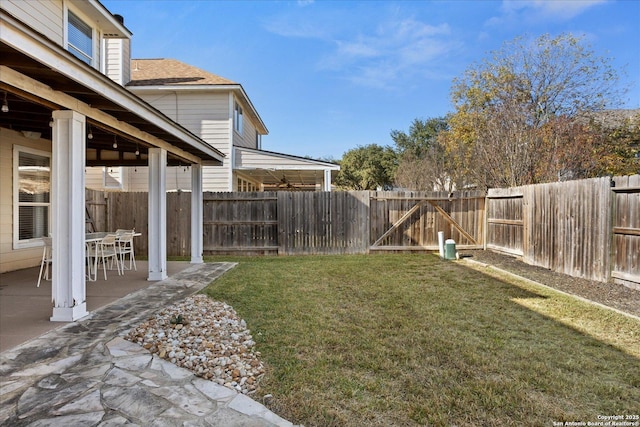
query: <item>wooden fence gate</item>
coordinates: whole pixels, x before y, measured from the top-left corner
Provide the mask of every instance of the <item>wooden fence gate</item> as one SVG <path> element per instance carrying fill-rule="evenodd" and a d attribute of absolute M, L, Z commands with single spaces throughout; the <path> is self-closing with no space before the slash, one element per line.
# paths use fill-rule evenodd
<path fill-rule="evenodd" d="M 614 181 L 615 186 L 611 188 L 613 192 L 611 260 L 611 277 L 617 282 L 640 290 L 640 175 L 616 177 Z"/>
<path fill-rule="evenodd" d="M 453 194 L 428 192 L 375 192 L 370 197 L 370 251 L 438 250 L 438 231 L 444 232 L 445 238 L 455 240 L 459 249 L 482 249 L 484 244 L 484 221 L 485 195 L 481 192 L 457 192 Z"/>
<path fill-rule="evenodd" d="M 490 190 L 487 196 L 487 237 L 486 248 L 495 250 L 518 256 L 523 256 L 524 232 L 524 226 L 523 207 L 524 201 L 522 188 L 516 188 L 508 189 L 494 189 Z"/>

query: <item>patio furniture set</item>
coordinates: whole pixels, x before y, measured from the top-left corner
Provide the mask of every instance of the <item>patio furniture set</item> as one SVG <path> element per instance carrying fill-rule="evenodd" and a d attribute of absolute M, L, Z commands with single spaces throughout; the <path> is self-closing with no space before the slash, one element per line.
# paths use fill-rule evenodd
<path fill-rule="evenodd" d="M 87 268 L 87 280 L 92 281 L 96 281 L 100 266 L 102 266 L 105 280 L 107 280 L 107 269 L 114 270 L 114 266 L 119 275 L 123 275 L 125 270 L 137 270 L 134 251 L 133 238 L 142 235 L 134 230 L 119 229 L 114 232 L 98 232 L 86 233 L 85 238 L 85 245 L 86 247 L 85 256 Z M 50 272 L 52 264 L 53 255 L 52 244 L 52 237 L 43 237 L 43 251 L 37 287 L 39 287 L 42 279 L 50 280 Z M 128 257 L 128 267 L 126 262 Z"/>

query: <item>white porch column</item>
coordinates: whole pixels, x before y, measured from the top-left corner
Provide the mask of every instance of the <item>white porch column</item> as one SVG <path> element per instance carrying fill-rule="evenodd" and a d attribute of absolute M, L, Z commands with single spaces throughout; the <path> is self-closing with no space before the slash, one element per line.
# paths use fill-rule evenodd
<path fill-rule="evenodd" d="M 191 226 L 191 264 L 197 264 L 203 263 L 203 204 L 202 165 L 198 164 L 192 164 L 191 167 Z"/>
<path fill-rule="evenodd" d="M 324 191 L 331 191 L 331 170 L 327 169 L 324 170 L 323 190 Z"/>
<path fill-rule="evenodd" d="M 52 150 L 51 208 L 53 262 L 52 286 L 53 312 L 50 321 L 74 321 L 87 315 L 86 304 L 85 259 L 85 161 L 86 157 L 85 136 L 85 116 L 74 111 L 53 111 Z"/>
<path fill-rule="evenodd" d="M 149 185 L 148 208 L 148 241 L 149 245 L 148 254 L 148 259 L 149 273 L 148 280 L 152 281 L 163 280 L 167 278 L 166 258 L 166 175 L 167 153 L 166 149 L 156 148 L 149 148 L 148 153 Z"/>

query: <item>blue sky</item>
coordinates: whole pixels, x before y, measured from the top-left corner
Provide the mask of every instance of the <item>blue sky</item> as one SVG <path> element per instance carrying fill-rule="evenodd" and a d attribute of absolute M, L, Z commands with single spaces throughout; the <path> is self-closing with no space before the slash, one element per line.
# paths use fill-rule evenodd
<path fill-rule="evenodd" d="M 300 156 L 340 159 L 346 151 L 366 144 L 393 145 L 390 135 L 391 130 L 407 130 L 412 120 L 443 116 L 452 111 L 449 94 L 451 82 L 469 67 L 517 36 L 557 35 L 564 32 L 582 36 L 598 56 L 610 58 L 617 69 L 624 72 L 624 82 L 633 85 L 624 108 L 640 108 L 640 0 L 553 1 L 549 0 L 483 1 L 368 1 L 312 0 L 287 1 L 203 0 L 196 1 L 101 0 L 110 11 L 124 16 L 126 26 L 133 32 L 132 49 L 134 58 L 170 58 L 179 60 L 242 84 L 269 130 L 269 135 L 263 137 L 263 149 Z"/>

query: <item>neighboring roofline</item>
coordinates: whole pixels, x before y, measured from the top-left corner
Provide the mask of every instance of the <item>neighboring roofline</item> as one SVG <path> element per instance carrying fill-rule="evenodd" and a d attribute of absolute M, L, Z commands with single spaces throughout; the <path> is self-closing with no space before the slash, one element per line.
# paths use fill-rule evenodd
<path fill-rule="evenodd" d="M 234 146 L 234 149 L 237 150 L 247 151 L 257 153 L 262 153 L 267 155 L 276 157 L 302 161 L 318 166 L 322 166 L 323 169 L 340 170 L 340 165 L 335 163 L 312 159 L 304 157 L 281 153 L 259 149 L 250 148 L 248 147 Z"/>
<path fill-rule="evenodd" d="M 269 132 L 267 128 L 247 94 L 242 85 L 238 83 L 233 84 L 213 84 L 191 85 L 126 85 L 125 87 L 133 92 L 143 93 L 144 92 L 169 91 L 175 91 L 188 92 L 186 91 L 201 92 L 207 91 L 216 92 L 222 92 L 231 91 L 237 93 L 239 93 L 244 102 L 248 105 L 251 110 L 251 114 L 256 118 L 262 135 L 267 135 Z"/>
<path fill-rule="evenodd" d="M 43 35 L 13 16 L 5 10 L 0 8 L 0 27 L 5 27 L 5 31 L 0 31 L 0 40 L 6 44 L 75 82 L 82 85 L 108 100 L 117 104 L 163 131 L 191 146 L 201 152 L 204 156 L 200 158 L 204 161 L 208 157 L 221 163 L 225 155 L 205 141 L 130 91 L 96 69 L 78 59 L 57 43 Z"/>

